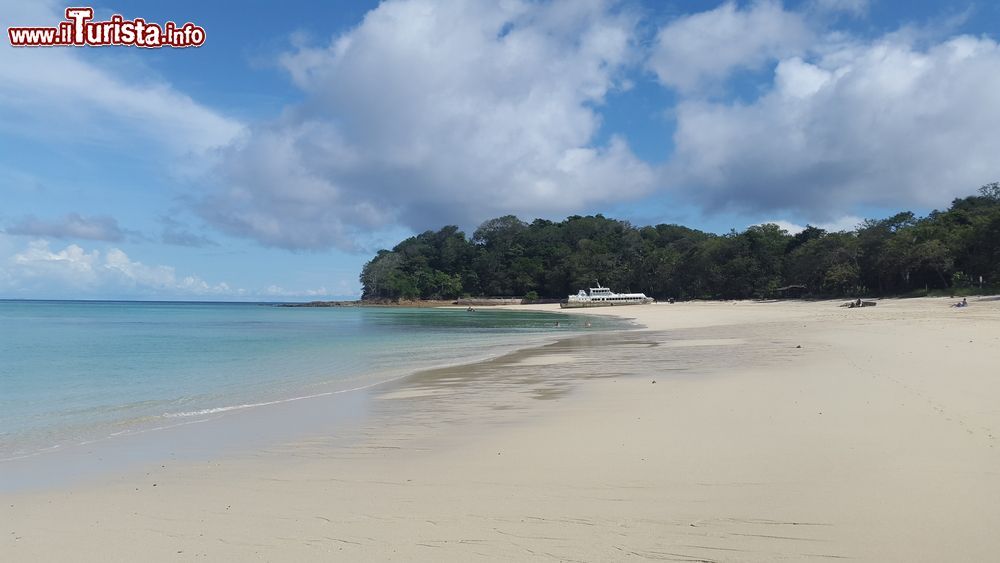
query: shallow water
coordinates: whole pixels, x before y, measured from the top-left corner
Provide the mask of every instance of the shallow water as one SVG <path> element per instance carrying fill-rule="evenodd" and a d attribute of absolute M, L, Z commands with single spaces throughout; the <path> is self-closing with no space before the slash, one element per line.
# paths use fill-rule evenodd
<path fill-rule="evenodd" d="M 431 367 L 476 361 L 580 331 L 586 321 L 596 329 L 622 326 L 621 322 L 599 317 L 588 318 L 532 312 L 420 308 L 290 308 L 251 304 L 205 303 L 0 301 L 0 460 L 32 456 L 45 451 L 195 423 L 271 405 L 295 402 L 303 398 L 351 393 Z"/>

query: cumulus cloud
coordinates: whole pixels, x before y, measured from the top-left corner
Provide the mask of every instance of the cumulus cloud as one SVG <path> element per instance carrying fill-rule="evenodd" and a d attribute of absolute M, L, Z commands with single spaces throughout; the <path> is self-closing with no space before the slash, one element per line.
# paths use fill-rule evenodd
<path fill-rule="evenodd" d="M 782 60 L 777 66 L 772 89 L 753 103 L 717 103 L 693 100 L 683 102 L 677 107 L 676 153 L 668 169 L 678 185 L 689 187 L 691 196 L 708 207 L 759 210 L 792 209 L 812 220 L 824 220 L 855 205 L 899 206 L 903 205 L 938 206 L 1000 176 L 1000 135 L 1000 110 L 995 93 L 1000 90 L 1000 47 L 993 39 L 959 36 L 923 49 L 896 36 L 868 43 L 852 43 L 833 50 L 811 62 L 795 57 Z"/>
<path fill-rule="evenodd" d="M 243 129 L 242 124 L 198 103 L 166 82 L 149 76 L 126 76 L 122 69 L 135 65 L 123 65 L 113 69 L 100 66 L 94 57 L 87 57 L 89 49 L 57 48 L 33 49 L 15 49 L 5 41 L 0 43 L 0 115 L 2 127 L 26 135 L 49 135 L 53 130 L 77 140 L 97 137 L 104 141 L 115 141 L 122 132 L 137 133 L 163 144 L 179 154 L 200 153 L 230 143 Z M 64 19 L 65 4 L 41 1 L 37 2 L 0 2 L 0 20 L 13 25 L 53 26 Z"/>
<path fill-rule="evenodd" d="M 39 294 L 55 287 L 62 295 L 68 294 L 88 295 L 92 294 L 136 296 L 151 295 L 214 296 L 231 296 L 241 294 L 241 290 L 232 289 L 227 283 L 210 284 L 196 275 L 178 276 L 173 267 L 161 265 L 148 265 L 132 260 L 123 250 L 112 248 L 103 253 L 99 250 L 87 250 L 73 243 L 61 249 L 53 249 L 47 240 L 35 240 L 0 264 L 0 279 L 4 280 L 7 292 L 14 294 L 22 293 Z"/>
<path fill-rule="evenodd" d="M 6 233 L 13 235 L 39 236 L 66 239 L 82 239 L 119 242 L 125 239 L 127 232 L 119 227 L 117 220 L 111 217 L 103 216 L 85 217 L 74 212 L 59 219 L 48 221 L 29 216 L 20 219 L 6 228 Z"/>
<path fill-rule="evenodd" d="M 784 217 L 824 224 L 858 213 L 861 206 L 938 206 L 1000 176 L 1000 106 L 994 102 L 1000 83 L 1000 49 L 991 38 L 920 33 L 906 28 L 875 39 L 862 39 L 832 28 L 844 14 L 864 15 L 868 0 L 806 0 L 787 11 L 778 0 L 732 1 L 672 20 L 650 36 L 627 4 L 589 0 L 477 2 L 414 0 L 386 0 L 355 26 L 320 45 L 297 43 L 279 62 L 303 97 L 272 120 L 247 126 L 203 105 L 133 63 L 128 70 L 104 65 L 117 55 L 88 56 L 91 50 L 0 48 L 0 127 L 92 135 L 141 134 L 174 151 L 212 157 L 183 159 L 213 172 L 201 178 L 204 191 L 186 200 L 210 227 L 268 245 L 292 249 L 360 248 L 372 235 L 458 224 L 469 228 L 485 218 L 509 213 L 552 217 L 650 197 L 664 187 L 707 210 L 752 211 L 759 217 Z M 656 167 L 636 158 L 626 138 L 602 131 L 601 108 L 611 93 L 628 88 L 642 71 L 651 72 L 678 102 L 664 109 L 676 124 L 666 166 Z M 10 233 L 117 242 L 130 235 L 107 217 L 68 216 L 57 222 L 27 217 L 7 227 Z M 51 24 L 60 19 L 61 4 L 0 2 L 0 18 L 19 24 Z M 214 244 L 205 234 L 179 223 L 164 223 L 160 241 L 185 247 Z M 21 191 L 37 189 L 18 179 Z M 750 89 L 733 75 L 753 80 Z M 102 272 L 109 254 L 98 255 Z"/>
<path fill-rule="evenodd" d="M 734 2 L 727 2 L 712 10 L 680 17 L 659 30 L 647 64 L 662 84 L 687 93 L 715 86 L 735 71 L 744 69 L 757 70 L 775 59 L 803 52 L 814 38 L 814 33 L 801 14 L 784 10 L 780 2 L 762 0 L 741 8 Z"/>
<path fill-rule="evenodd" d="M 360 296 L 356 284 L 345 279 L 338 280 L 333 288 L 290 289 L 273 284 L 260 289 L 246 289 L 223 282 L 212 283 L 195 274 L 181 274 L 172 266 L 155 264 L 151 265 L 135 259 L 119 248 L 88 249 L 76 244 L 55 247 L 48 241 L 39 238 L 17 248 L 14 238 L 0 234 L 0 297 L 48 298 L 55 296 L 62 298 L 96 298 L 100 299 L 143 298 L 237 300 L 309 300 L 335 297 Z"/>
<path fill-rule="evenodd" d="M 651 167 L 635 157 L 623 137 L 601 144 L 594 141 L 602 121 L 596 109 L 609 92 L 622 86 L 623 69 L 634 62 L 635 17 L 619 7 L 603 2 L 433 2 L 429 0 L 386 1 L 367 14 L 360 25 L 320 47 L 301 47 L 283 57 L 281 63 L 305 94 L 306 102 L 288 109 L 276 122 L 259 125 L 226 152 L 216 175 L 222 180 L 197 208 L 204 218 L 227 232 L 284 248 L 354 247 L 357 233 L 399 224 L 418 229 L 453 223 L 469 225 L 498 214 L 556 215 L 648 193 L 656 177 Z"/>

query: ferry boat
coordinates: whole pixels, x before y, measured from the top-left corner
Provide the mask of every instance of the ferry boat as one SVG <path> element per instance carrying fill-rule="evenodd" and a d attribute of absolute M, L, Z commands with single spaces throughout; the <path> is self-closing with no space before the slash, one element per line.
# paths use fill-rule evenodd
<path fill-rule="evenodd" d="M 589 293 L 581 289 L 576 295 L 569 295 L 566 301 L 560 302 L 560 308 L 573 308 L 626 305 L 635 305 L 652 303 L 654 299 L 646 296 L 644 293 L 626 293 L 622 294 L 613 292 L 608 288 L 602 287 L 598 284 L 597 288 L 589 288 Z"/>

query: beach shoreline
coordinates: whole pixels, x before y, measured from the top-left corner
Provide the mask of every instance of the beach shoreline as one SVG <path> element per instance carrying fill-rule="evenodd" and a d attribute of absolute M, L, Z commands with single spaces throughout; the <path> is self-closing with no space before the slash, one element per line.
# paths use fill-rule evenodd
<path fill-rule="evenodd" d="M 0 550 L 4 560 L 85 559 L 317 560 L 338 557 L 348 560 L 622 560 L 628 558 L 722 561 L 758 561 L 845 558 L 875 561 L 985 560 L 1000 549 L 992 530 L 1000 526 L 998 452 L 995 444 L 1000 416 L 991 400 L 1000 388 L 991 371 L 1000 361 L 1000 302 L 970 302 L 968 309 L 951 309 L 947 299 L 884 300 L 876 307 L 847 311 L 834 302 L 699 302 L 563 311 L 567 314 L 612 315 L 634 319 L 644 329 L 615 334 L 581 335 L 470 367 L 444 368 L 403 380 L 375 393 L 376 417 L 357 443 L 341 446 L 324 439 L 291 443 L 244 455 L 161 467 L 111 478 L 106 483 L 3 496 L 6 531 Z M 553 305 L 524 305 L 521 310 L 559 310 Z"/>
<path fill-rule="evenodd" d="M 82 477 L 88 479 L 146 462 L 200 459 L 246 449 L 258 449 L 316 434 L 340 433 L 338 426 L 353 424 L 360 416 L 338 417 L 341 412 L 362 410 L 353 402 L 338 401 L 338 396 L 365 395 L 367 390 L 430 368 L 473 363 L 557 339 L 583 328 L 584 321 L 546 313 L 471 312 L 439 309 L 351 310 L 286 310 L 235 304 L 219 307 L 200 305 L 61 304 L 56 302 L 15 307 L 8 320 L 22 328 L 1 346 L 6 362 L 1 370 L 5 388 L 0 426 L 0 493 L 62 484 Z M 45 354 L 44 338 L 54 336 L 67 342 L 60 355 Z M 610 328 L 624 323 L 594 318 L 594 327 Z M 92 318 L 96 325 L 81 331 L 80 319 Z"/>

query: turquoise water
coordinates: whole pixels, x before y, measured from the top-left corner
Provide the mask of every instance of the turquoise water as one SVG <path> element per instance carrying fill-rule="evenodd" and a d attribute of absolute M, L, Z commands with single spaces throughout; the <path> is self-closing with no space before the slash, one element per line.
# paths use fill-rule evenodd
<path fill-rule="evenodd" d="M 0 459 L 13 459 L 59 447 L 180 424 L 209 414 L 214 416 L 307 397 L 346 393 L 366 388 L 429 367 L 480 360 L 578 330 L 589 320 L 596 329 L 614 326 L 611 320 L 541 313 L 487 310 L 380 308 L 289 308 L 255 304 L 205 303 L 0 301 Z"/>

